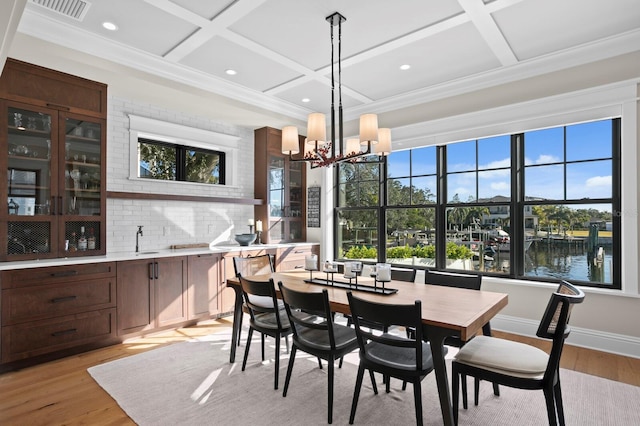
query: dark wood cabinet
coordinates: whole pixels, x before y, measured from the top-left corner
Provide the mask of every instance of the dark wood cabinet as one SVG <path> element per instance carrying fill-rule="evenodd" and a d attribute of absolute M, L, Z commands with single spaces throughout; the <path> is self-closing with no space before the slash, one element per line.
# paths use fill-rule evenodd
<path fill-rule="evenodd" d="M 306 240 L 306 176 L 307 166 L 305 162 L 292 161 L 281 152 L 281 130 L 272 128 L 266 127 L 254 131 L 254 159 L 255 165 L 254 184 L 255 198 L 264 200 L 264 204 L 254 207 L 255 219 L 263 221 L 262 243 L 277 243 L 300 242 Z"/>
<path fill-rule="evenodd" d="M 220 308 L 221 292 L 223 291 L 222 280 L 220 274 L 220 262 L 221 256 L 217 253 L 206 253 L 208 254 L 193 255 L 188 257 L 188 269 L 187 280 L 188 284 L 187 295 L 188 308 L 187 309 L 189 320 L 207 318 L 220 312 Z"/>
<path fill-rule="evenodd" d="M 24 260 L 28 259 L 100 255 L 106 253 L 106 189 L 104 183 L 106 179 L 106 85 L 9 59 L 0 79 L 0 167 L 8 172 L 0 177 L 0 238 L 8 243 L 0 245 L 0 260 Z"/>
<path fill-rule="evenodd" d="M 122 336 L 181 323 L 187 320 L 186 286 L 187 280 L 187 256 L 171 257 L 117 262 L 117 275 L 118 303 L 117 307 L 118 321 L 118 335 Z"/>
<path fill-rule="evenodd" d="M 1 289 L 1 311 L 2 329 L 0 344 L 1 350 L 1 360 L 2 364 L 80 347 L 91 344 L 99 346 L 111 344 L 116 341 L 116 266 L 114 262 L 37 268 L 24 270 L 4 271 L 0 274 Z"/>

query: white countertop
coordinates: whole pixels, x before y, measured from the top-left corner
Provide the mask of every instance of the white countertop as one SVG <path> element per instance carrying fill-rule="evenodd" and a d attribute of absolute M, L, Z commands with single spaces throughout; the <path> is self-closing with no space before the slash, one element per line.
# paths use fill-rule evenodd
<path fill-rule="evenodd" d="M 301 246 L 299 245 L 318 244 L 311 242 L 304 243 L 272 244 L 255 244 L 247 246 L 241 246 L 237 244 L 214 246 L 205 248 L 143 250 L 139 253 L 132 252 L 120 252 L 108 253 L 102 256 L 89 256 L 62 258 L 31 260 L 8 262 L 0 262 L 0 271 L 41 267 L 60 266 L 72 264 L 80 264 L 119 261 L 166 257 L 184 256 L 215 253 L 224 253 L 236 251 L 250 251 L 264 249 L 272 249 Z"/>

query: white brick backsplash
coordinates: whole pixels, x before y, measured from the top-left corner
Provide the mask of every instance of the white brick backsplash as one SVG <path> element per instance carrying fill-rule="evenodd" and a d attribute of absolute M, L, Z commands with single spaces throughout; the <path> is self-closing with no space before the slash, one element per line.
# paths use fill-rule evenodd
<path fill-rule="evenodd" d="M 238 127 L 196 116 L 192 116 L 146 104 L 140 104 L 127 99 L 108 97 L 107 155 L 107 191 L 153 193 L 233 198 L 253 198 L 254 191 L 253 178 L 253 129 Z M 170 122 L 200 129 L 238 136 L 238 146 L 242 155 L 241 159 L 242 169 L 238 175 L 237 185 L 233 187 L 216 187 L 198 184 L 186 184 L 129 179 L 129 114 Z M 139 238 L 140 250 L 165 249 L 174 244 L 206 243 L 232 241 L 234 233 L 248 233 L 247 220 L 253 217 L 253 206 L 241 204 L 132 199 L 107 199 L 107 252 L 133 252 L 135 248 L 135 238 L 138 225 L 143 225 L 143 236 Z M 165 236 L 165 227 L 169 228 L 169 235 Z"/>

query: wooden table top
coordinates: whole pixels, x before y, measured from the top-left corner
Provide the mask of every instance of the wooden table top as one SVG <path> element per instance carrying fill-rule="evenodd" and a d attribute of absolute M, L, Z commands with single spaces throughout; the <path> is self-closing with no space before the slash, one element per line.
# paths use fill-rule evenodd
<path fill-rule="evenodd" d="M 361 298 L 381 303 L 400 304 L 411 304 L 418 300 L 422 301 L 422 318 L 425 325 L 453 330 L 463 340 L 468 340 L 473 336 L 508 303 L 508 295 L 504 293 L 463 289 L 418 283 L 413 283 L 398 281 L 386 283 L 386 287 L 399 289 L 397 293 L 390 295 L 384 295 L 358 291 L 354 290 L 354 294 Z M 301 291 L 320 291 L 327 288 L 331 306 L 334 311 L 346 314 L 350 314 L 346 290 L 338 288 L 307 283 L 303 280 L 309 279 L 309 272 L 282 272 L 270 274 L 276 283 L 281 280 L 287 287 Z M 358 283 L 373 285 L 373 280 L 367 277 L 358 277 Z M 238 286 L 240 281 L 236 278 L 228 279 L 228 285 Z M 268 276 L 263 275 L 248 278 L 257 279 L 264 279 Z M 326 274 L 318 273 L 313 277 L 324 278 Z"/>

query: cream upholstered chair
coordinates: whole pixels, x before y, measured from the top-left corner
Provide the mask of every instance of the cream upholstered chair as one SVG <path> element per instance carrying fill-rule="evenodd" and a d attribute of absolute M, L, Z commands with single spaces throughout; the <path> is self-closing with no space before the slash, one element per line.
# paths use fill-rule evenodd
<path fill-rule="evenodd" d="M 545 396 L 549 425 L 565 425 L 560 382 L 559 365 L 564 342 L 570 331 L 568 324 L 572 306 L 584 300 L 584 292 L 564 280 L 556 291 L 552 294 L 536 333 L 538 337 L 553 340 L 550 354 L 530 345 L 487 336 L 477 336 L 461 348 L 452 361 L 454 420 L 457 424 L 458 414 L 459 375 L 467 375 L 511 387 L 523 389 L 542 389 Z"/>

